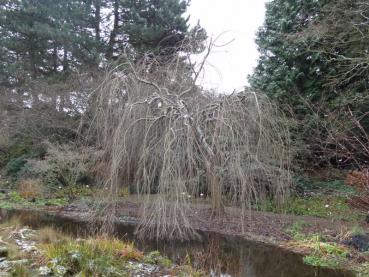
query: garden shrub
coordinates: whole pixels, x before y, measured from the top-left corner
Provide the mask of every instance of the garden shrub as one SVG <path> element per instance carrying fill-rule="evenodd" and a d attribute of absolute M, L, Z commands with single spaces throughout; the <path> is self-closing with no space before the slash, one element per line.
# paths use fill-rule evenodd
<path fill-rule="evenodd" d="M 30 142 L 19 142 L 17 141 L 6 149 L 3 155 L 0 155 L 0 169 L 5 162 L 4 172 L 6 176 L 10 177 L 13 182 L 17 181 L 20 177 L 24 177 L 24 172 L 26 172 L 27 163 L 29 159 L 38 159 L 42 158 L 45 153 L 45 149 L 44 149 L 43 145 L 37 145 Z"/>
<path fill-rule="evenodd" d="M 90 171 L 90 163 L 92 160 L 92 151 L 87 151 L 86 149 L 80 150 L 68 145 L 64 145 L 56 146 L 46 142 L 47 148 L 46 154 L 43 159 L 31 159 L 27 160 L 27 164 L 22 168 L 26 169 L 22 173 L 24 178 L 39 178 L 44 185 L 50 188 L 73 187 L 77 185 L 90 183 L 92 178 Z"/>
<path fill-rule="evenodd" d="M 23 168 L 27 162 L 27 157 L 26 155 L 22 155 L 22 156 L 12 159 L 7 163 L 5 169 L 6 175 L 14 179 L 16 179 L 18 175 L 18 174 Z"/>

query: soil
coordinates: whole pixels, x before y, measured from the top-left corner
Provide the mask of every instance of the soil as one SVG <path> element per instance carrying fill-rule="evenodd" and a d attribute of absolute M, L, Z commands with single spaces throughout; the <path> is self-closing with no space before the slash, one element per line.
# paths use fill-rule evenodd
<path fill-rule="evenodd" d="M 194 229 L 198 231 L 218 233 L 224 235 L 238 236 L 246 239 L 282 245 L 292 239 L 292 235 L 288 230 L 297 222 L 305 222 L 302 232 L 307 234 L 318 233 L 330 238 L 330 240 L 339 242 L 341 236 L 354 227 L 354 223 L 338 220 L 306 216 L 299 216 L 287 214 L 279 214 L 256 211 L 246 212 L 243 216 L 241 210 L 227 207 L 224 216 L 213 216 L 210 208 L 205 205 L 197 205 L 196 207 L 192 207 L 190 215 L 188 216 Z M 77 201 L 69 205 L 61 208 L 47 207 L 42 209 L 51 213 L 55 213 L 61 216 L 76 219 L 87 220 L 91 208 L 83 202 Z M 123 223 L 138 223 L 141 210 L 139 203 L 131 201 L 123 201 L 118 204 L 117 213 L 119 216 L 119 221 Z M 369 224 L 363 221 L 360 226 L 365 230 L 369 228 Z"/>

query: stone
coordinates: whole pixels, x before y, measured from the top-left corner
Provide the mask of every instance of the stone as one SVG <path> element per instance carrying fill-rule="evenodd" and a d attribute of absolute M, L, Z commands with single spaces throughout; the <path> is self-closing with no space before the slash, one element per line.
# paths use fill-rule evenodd
<path fill-rule="evenodd" d="M 23 260 L 19 260 L 9 261 L 7 260 L 0 262 L 0 270 L 3 270 L 8 271 L 15 267 L 15 266 L 20 265 L 24 265 L 29 263 L 29 260 L 25 259 L 21 259 Z"/>
<path fill-rule="evenodd" d="M 343 241 L 342 243 L 346 245 L 351 246 L 359 251 L 364 252 L 369 250 L 369 236 L 365 234 L 357 234 L 359 235 L 354 235 L 350 237 L 350 238 Z"/>
<path fill-rule="evenodd" d="M 39 274 L 42 276 L 49 276 L 53 273 L 52 272 L 51 268 L 50 268 L 46 266 L 43 266 L 39 268 Z"/>
<path fill-rule="evenodd" d="M 3 246 L 0 246 L 0 257 L 8 257 L 8 254 L 9 252 L 7 248 Z"/>

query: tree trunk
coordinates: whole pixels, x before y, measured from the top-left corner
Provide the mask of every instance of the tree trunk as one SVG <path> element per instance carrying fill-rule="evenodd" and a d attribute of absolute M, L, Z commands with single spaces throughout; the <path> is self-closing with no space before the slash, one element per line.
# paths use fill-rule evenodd
<path fill-rule="evenodd" d="M 56 43 L 55 43 L 53 51 L 53 70 L 55 74 L 57 71 L 58 65 L 58 61 L 57 48 Z"/>
<path fill-rule="evenodd" d="M 211 196 L 211 200 L 212 212 L 214 216 L 221 215 L 225 213 L 224 206 L 222 200 L 222 195 L 220 179 L 216 172 L 214 164 L 208 161 L 205 161 L 206 165 L 206 174 L 207 180 L 210 190 Z"/>
<path fill-rule="evenodd" d="M 101 34 L 100 36 L 101 30 L 100 31 L 101 15 L 101 0 L 95 0 L 95 10 L 94 21 L 95 35 L 96 41 L 100 42 Z"/>
<path fill-rule="evenodd" d="M 116 37 L 118 32 L 119 24 L 119 0 L 115 0 L 114 5 L 114 22 L 112 31 L 111 31 L 109 40 L 108 44 L 108 48 L 106 54 L 106 56 L 107 60 L 111 60 L 113 58 L 114 50 L 114 45 L 116 41 Z"/>
<path fill-rule="evenodd" d="M 68 71 L 69 67 L 68 62 L 68 51 L 66 46 L 64 46 L 63 59 L 63 70 L 64 72 Z"/>
<path fill-rule="evenodd" d="M 192 126 L 193 131 L 194 130 L 198 146 L 204 160 L 204 164 L 206 171 L 206 176 L 208 185 L 210 190 L 212 207 L 212 212 L 214 216 L 221 215 L 225 213 L 224 205 L 222 199 L 222 193 L 220 179 L 216 172 L 216 168 L 219 163 L 218 158 L 214 152 L 211 146 L 206 142 L 203 132 L 198 125 L 196 128 L 193 124 L 192 120 L 189 121 Z"/>

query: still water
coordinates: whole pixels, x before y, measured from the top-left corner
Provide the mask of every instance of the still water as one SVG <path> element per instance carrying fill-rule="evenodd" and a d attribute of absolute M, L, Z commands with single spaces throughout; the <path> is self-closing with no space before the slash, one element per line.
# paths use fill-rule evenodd
<path fill-rule="evenodd" d="M 301 256 L 276 247 L 235 237 L 218 235 L 213 233 L 202 233 L 200 240 L 187 242 L 173 241 L 146 241 L 138 240 L 134 235 L 134 225 L 117 224 L 116 229 L 116 233 L 118 237 L 124 240 L 133 241 L 139 249 L 146 252 L 149 251 L 158 250 L 165 256 L 178 263 L 190 262 L 195 268 L 207 270 L 211 276 L 278 277 L 348 277 L 355 276 L 348 272 L 311 267 L 304 264 Z M 45 226 L 50 226 L 67 233 L 78 236 L 88 236 L 90 232 L 87 223 L 79 220 L 68 218 L 55 214 L 51 215 L 43 212 L 29 211 L 12 211 L 0 209 L 0 221 L 5 221 L 14 216 L 18 217 L 22 223 L 33 228 L 37 228 Z"/>

